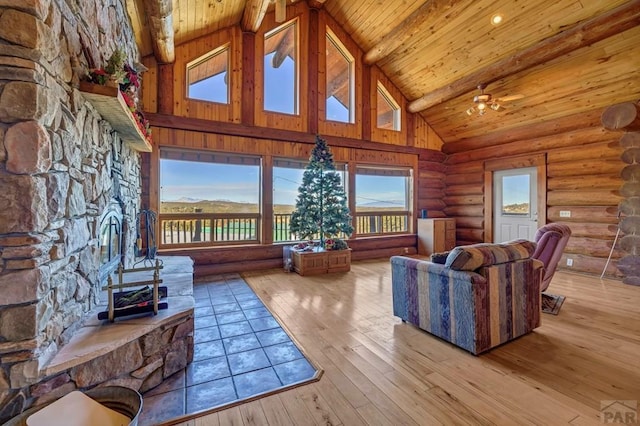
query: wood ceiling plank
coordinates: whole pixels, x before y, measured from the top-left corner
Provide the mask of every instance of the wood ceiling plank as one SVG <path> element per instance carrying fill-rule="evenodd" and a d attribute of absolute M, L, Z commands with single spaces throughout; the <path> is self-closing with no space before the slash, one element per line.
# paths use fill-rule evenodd
<path fill-rule="evenodd" d="M 151 37 L 146 22 L 146 15 L 144 9 L 143 0 L 126 0 L 126 8 L 129 16 L 136 41 L 141 57 L 147 56 L 153 54 L 153 49 Z"/>
<path fill-rule="evenodd" d="M 392 28 L 396 27 L 424 2 L 423 0 L 392 0 L 386 1 L 382 4 L 376 0 L 361 0 L 357 1 L 347 0 L 333 0 L 325 3 L 325 10 L 349 33 L 362 49 L 367 50 L 380 40 Z"/>
<path fill-rule="evenodd" d="M 436 34 L 419 33 L 403 46 L 378 64 L 385 73 L 390 76 L 409 99 L 414 99 L 450 83 L 482 66 L 515 53 L 534 43 L 541 38 L 552 35 L 564 29 L 569 25 L 588 19 L 595 14 L 600 13 L 625 2 L 621 1 L 607 2 L 587 2 L 583 7 L 581 2 L 573 1 L 553 2 L 549 1 L 535 2 L 488 2 L 480 1 L 468 8 L 467 12 L 442 27 Z M 503 12 L 507 20 L 501 25 L 495 28 L 488 24 L 490 16 L 497 11 Z"/>
<path fill-rule="evenodd" d="M 409 103 L 409 111 L 416 112 L 461 94 L 467 92 L 480 82 L 488 84 L 501 78 L 517 73 L 530 67 L 545 63 L 572 51 L 591 44 L 632 27 L 640 23 L 640 0 L 634 0 L 605 14 L 584 22 L 552 37 L 547 38 L 536 44 L 509 57 L 479 69 L 438 90 Z"/>
<path fill-rule="evenodd" d="M 635 100 L 640 92 L 640 81 L 637 77 L 637 71 L 633 64 L 637 64 L 640 56 L 640 47 L 635 41 L 640 39 L 640 27 L 636 27 L 624 33 L 571 53 L 566 57 L 523 71 L 505 83 L 504 89 L 510 92 L 519 91 L 526 96 L 522 99 L 505 104 L 505 111 L 496 113 L 491 110 L 481 117 L 474 116 L 469 117 L 463 112 L 473 103 L 470 95 L 464 95 L 423 112 L 423 116 L 437 131 L 446 142 L 453 142 L 483 134 L 487 134 L 553 119 L 576 113 L 588 113 L 596 109 L 599 113 L 609 105 L 620 102 Z M 493 92 L 497 96 L 501 96 L 502 92 Z"/>
<path fill-rule="evenodd" d="M 424 29 L 427 25 L 431 26 L 430 31 L 434 31 L 434 22 L 445 13 L 452 11 L 454 2 L 453 0 L 429 0 L 421 6 L 404 20 L 399 25 L 383 36 L 379 42 L 364 55 L 364 62 L 370 65 L 377 62 L 402 45 L 409 39 Z"/>

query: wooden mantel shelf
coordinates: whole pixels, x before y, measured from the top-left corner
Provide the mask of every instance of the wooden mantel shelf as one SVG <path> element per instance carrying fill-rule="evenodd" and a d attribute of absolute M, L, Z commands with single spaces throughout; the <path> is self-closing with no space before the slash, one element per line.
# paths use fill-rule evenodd
<path fill-rule="evenodd" d="M 100 85 L 84 82 L 80 82 L 80 90 L 83 94 L 102 116 L 105 120 L 109 121 L 112 126 L 119 134 L 122 139 L 130 144 L 133 149 L 142 152 L 152 152 L 152 145 L 149 139 L 143 134 L 138 126 L 137 121 L 129 109 L 119 89 L 114 87 Z"/>

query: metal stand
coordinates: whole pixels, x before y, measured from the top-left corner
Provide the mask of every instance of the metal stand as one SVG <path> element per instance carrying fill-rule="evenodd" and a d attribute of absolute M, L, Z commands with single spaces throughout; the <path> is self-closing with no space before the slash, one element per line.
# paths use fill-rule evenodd
<path fill-rule="evenodd" d="M 102 287 L 102 290 L 107 290 L 108 300 L 108 311 L 98 313 L 98 319 L 107 319 L 112 323 L 117 317 L 153 311 L 154 315 L 158 314 L 159 309 L 165 309 L 169 306 L 166 302 L 160 303 L 159 298 L 167 296 L 167 288 L 158 286 L 164 281 L 159 277 L 159 272 L 163 267 L 159 259 L 156 259 L 155 266 L 149 267 L 126 269 L 120 264 L 117 271 L 118 275 L 118 283 L 114 285 L 112 276 L 110 274 L 107 280 L 107 286 Z M 120 308 L 116 308 L 115 303 L 116 296 L 126 296 L 134 291 L 127 292 L 123 292 L 122 289 L 134 287 L 146 286 L 153 285 L 152 295 L 152 300 L 134 304 Z M 124 274 L 132 272 L 143 272 L 146 271 L 154 271 L 152 280 L 145 280 L 124 283 Z M 118 290 L 118 293 L 114 294 L 114 290 Z"/>
<path fill-rule="evenodd" d="M 139 213 L 137 223 L 138 235 L 135 253 L 137 257 L 142 256 L 143 249 L 142 240 L 142 235 L 143 231 L 142 226 L 142 219 L 144 219 L 144 236 L 145 240 L 144 249 L 145 247 L 144 254 L 145 253 L 143 258 L 134 263 L 134 267 L 140 263 L 142 263 L 146 266 L 148 265 L 152 266 L 153 264 L 152 260 L 156 259 L 157 249 L 157 245 L 155 235 L 156 218 L 157 216 L 155 212 L 151 210 L 144 209 Z"/>

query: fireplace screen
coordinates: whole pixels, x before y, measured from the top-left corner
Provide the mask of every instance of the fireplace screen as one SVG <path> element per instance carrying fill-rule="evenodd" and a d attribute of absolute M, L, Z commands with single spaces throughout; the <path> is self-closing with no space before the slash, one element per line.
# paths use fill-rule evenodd
<path fill-rule="evenodd" d="M 122 253 L 121 247 L 122 237 L 122 210 L 117 200 L 112 200 L 106 210 L 101 217 L 99 235 L 100 261 L 100 283 L 104 282 L 109 274 L 116 270 L 121 261 Z"/>

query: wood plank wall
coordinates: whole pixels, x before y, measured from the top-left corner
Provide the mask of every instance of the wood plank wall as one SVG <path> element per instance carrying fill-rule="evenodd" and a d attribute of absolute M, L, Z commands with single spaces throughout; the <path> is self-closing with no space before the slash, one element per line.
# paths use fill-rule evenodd
<path fill-rule="evenodd" d="M 363 52 L 344 30 L 323 10 L 310 9 L 304 1 L 287 6 L 287 19 L 297 19 L 301 36 L 299 61 L 301 65 L 300 102 L 300 116 L 295 116 L 262 111 L 263 35 L 277 26 L 272 13 L 266 15 L 263 24 L 256 34 L 242 32 L 239 27 L 228 28 L 177 46 L 175 63 L 158 65 L 152 57 L 142 58 L 149 71 L 145 74 L 142 89 L 142 105 L 153 125 L 154 153 L 144 155 L 143 206 L 159 212 L 158 180 L 159 158 L 158 149 L 164 147 L 180 147 L 186 150 L 211 150 L 263 156 L 264 164 L 272 164 L 273 157 L 287 157 L 308 160 L 314 135 L 320 133 L 332 148 L 335 160 L 348 163 L 351 170 L 358 164 L 410 166 L 414 172 L 413 210 L 428 209 L 431 217 L 443 216 L 444 160 L 446 156 L 440 152 L 442 141 L 422 117 L 404 110 L 407 101 L 380 71 L 363 63 Z M 325 30 L 328 26 L 355 57 L 356 86 L 355 91 L 355 123 L 338 123 L 325 120 L 325 93 L 326 41 Z M 282 247 L 265 240 L 264 244 L 253 246 L 218 247 L 209 249 L 175 250 L 170 252 L 194 257 L 197 275 L 282 266 Z M 223 105 L 186 98 L 186 64 L 222 45 L 228 45 L 230 54 L 230 104 Z M 404 235 L 353 239 L 349 243 L 353 250 L 352 258 L 357 260 L 417 252 L 415 234 Z M 376 84 L 379 79 L 403 109 L 401 132 L 376 129 Z"/>
<path fill-rule="evenodd" d="M 445 205 L 444 212 L 447 216 L 456 218 L 458 244 L 483 242 L 492 238 L 484 235 L 485 222 L 485 200 L 483 176 L 486 162 L 498 158 L 545 155 L 547 181 L 546 212 L 547 222 L 565 222 L 573 231 L 559 267 L 570 269 L 565 265 L 568 257 L 574 261 L 570 270 L 596 274 L 602 273 L 615 238 L 618 221 L 618 204 L 622 198 L 618 192 L 623 182 L 619 174 L 625 164 L 619 159 L 623 149 L 619 146 L 620 133 L 603 130 L 598 120 L 601 110 L 593 113 L 574 116 L 569 121 L 565 118 L 509 133 L 493 134 L 492 145 L 487 142 L 490 138 L 460 141 L 449 146 L 450 154 L 447 158 L 444 197 Z M 618 277 L 622 276 L 615 267 L 615 261 L 623 255 L 617 245 L 606 274 Z M 560 217 L 560 211 L 570 211 L 571 217 Z M 560 129 L 556 134 L 553 129 Z"/>

